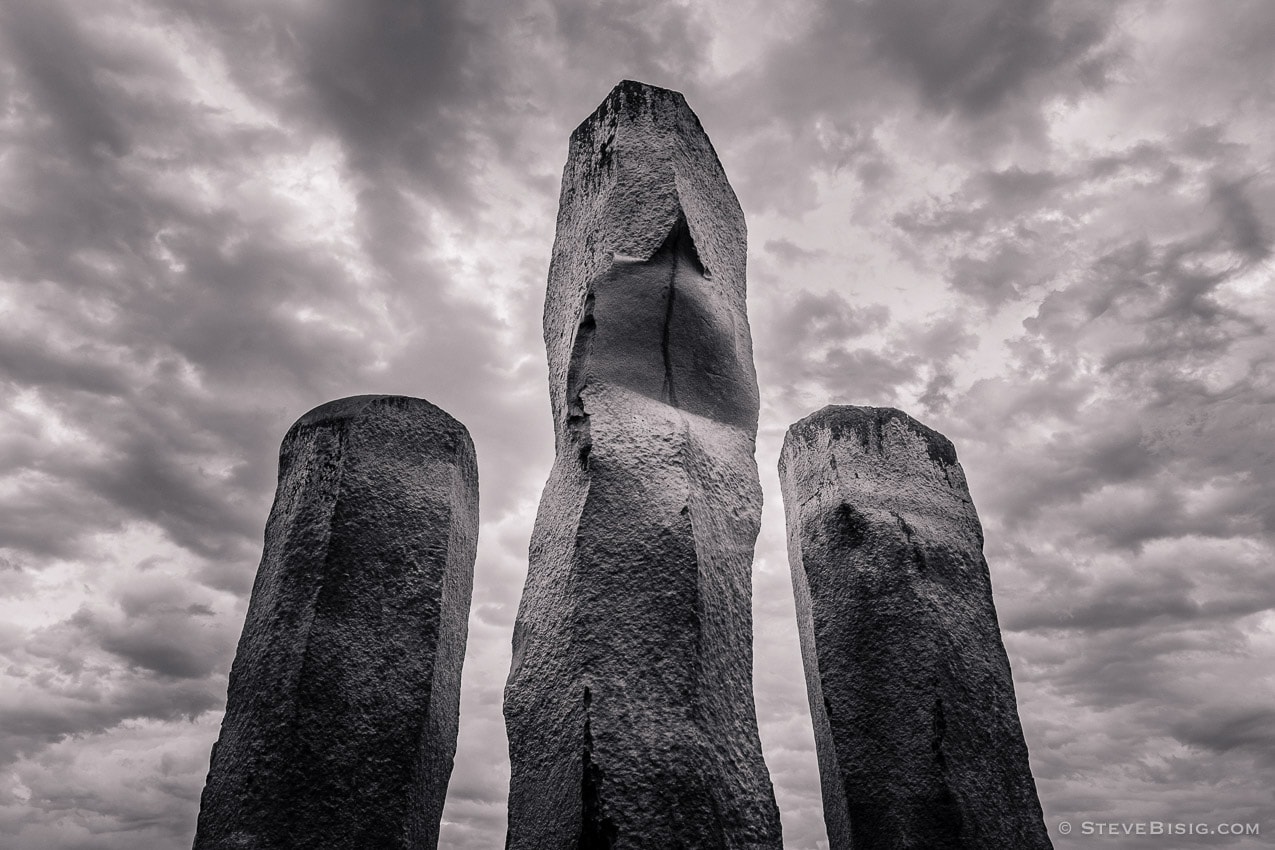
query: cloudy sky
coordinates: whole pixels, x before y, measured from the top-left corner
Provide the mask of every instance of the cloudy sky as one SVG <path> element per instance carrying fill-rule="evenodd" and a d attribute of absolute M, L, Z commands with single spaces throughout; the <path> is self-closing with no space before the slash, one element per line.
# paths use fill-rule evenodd
<path fill-rule="evenodd" d="M 758 455 L 767 502 L 755 571 L 756 689 L 761 731 L 790 849 L 826 847 L 787 567 L 775 463 L 785 427 L 828 402 L 898 406 L 954 439 L 984 523 L 995 594 L 1045 817 L 1058 847 L 1266 846 L 1275 832 L 1275 263 L 1274 2 L 1188 0 L 719 0 L 683 3 L 569 0 L 304 2 L 285 0 L 0 0 L 0 845 L 16 849 L 188 847 L 274 488 L 278 441 L 299 414 L 328 399 L 371 391 L 424 396 L 467 424 L 479 451 L 483 520 L 464 682 L 461 738 L 442 831 L 444 848 L 501 847 L 508 768 L 500 704 L 532 518 L 553 454 L 540 316 L 567 135 L 622 77 L 682 90 L 713 139 L 750 222 L 749 300 L 763 404 Z M 1260 823 L 1262 838 L 1117 840 L 1058 835 L 1061 820 Z"/>

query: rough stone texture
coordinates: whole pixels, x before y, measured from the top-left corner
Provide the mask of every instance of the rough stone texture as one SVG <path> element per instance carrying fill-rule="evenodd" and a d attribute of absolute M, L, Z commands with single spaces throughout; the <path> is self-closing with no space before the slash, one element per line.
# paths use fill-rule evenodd
<path fill-rule="evenodd" d="M 745 229 L 742 213 L 704 130 L 679 93 L 623 81 L 573 134 L 564 177 L 544 317 L 557 457 L 542 498 L 530 549 L 530 568 L 514 633 L 514 659 L 504 699 L 512 766 L 507 847 L 531 850 L 618 848 L 780 848 L 779 817 L 759 744 L 752 690 L 751 564 L 762 502 L 754 456 L 758 398 L 745 305 Z"/>
<path fill-rule="evenodd" d="M 787 519 L 789 552 L 830 844 L 832 850 L 981 850 L 1050 848 L 1019 722 L 1010 671 L 995 615 L 981 527 L 952 443 L 897 409 L 831 405 L 791 426 L 786 437 L 779 466 Z"/>
<path fill-rule="evenodd" d="M 327 403 L 302 417 L 282 440 L 277 495 L 267 524 L 264 551 L 230 678 L 227 709 L 201 802 L 195 850 L 311 848 L 434 848 L 456 743 L 460 677 L 466 639 L 478 521 L 477 470 L 472 442 L 462 424 L 426 401 L 396 396 L 360 396 Z"/>

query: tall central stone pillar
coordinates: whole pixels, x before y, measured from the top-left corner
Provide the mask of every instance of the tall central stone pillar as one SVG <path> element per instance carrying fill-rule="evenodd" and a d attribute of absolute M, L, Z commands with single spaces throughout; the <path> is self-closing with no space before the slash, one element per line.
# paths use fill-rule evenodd
<path fill-rule="evenodd" d="M 759 744 L 752 688 L 751 566 L 762 501 L 754 455 L 758 397 L 745 304 L 745 227 L 741 209 L 699 121 L 679 93 L 625 81 L 573 132 L 563 182 L 544 316 L 557 456 L 543 495 L 531 543 L 529 572 L 515 628 L 513 662 L 504 698 L 512 763 L 507 847 L 534 849 L 781 848 L 779 817 Z"/>

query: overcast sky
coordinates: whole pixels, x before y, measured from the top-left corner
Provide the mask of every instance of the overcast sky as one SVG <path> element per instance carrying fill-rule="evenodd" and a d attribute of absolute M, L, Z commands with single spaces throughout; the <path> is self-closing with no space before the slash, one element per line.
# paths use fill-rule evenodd
<path fill-rule="evenodd" d="M 786 426 L 829 402 L 897 406 L 954 440 L 985 527 L 995 595 L 1044 813 L 1057 847 L 1189 847 L 1217 840 L 1060 838 L 1060 820 L 1260 823 L 1263 835 L 1224 846 L 1265 847 L 1275 832 L 1275 260 L 1275 2 L 1060 0 L 727 0 L 687 3 L 516 0 L 460 2 L 244 0 L 0 0 L 0 845 L 18 850 L 188 847 L 275 484 L 278 442 L 297 416 L 328 399 L 369 392 L 424 396 L 468 425 L 479 451 L 482 520 L 457 754 L 440 846 L 501 847 L 509 766 L 499 705 L 534 511 L 553 457 L 541 313 L 567 134 L 625 77 L 683 91 L 714 142 L 749 220 L 749 303 L 762 397 L 758 458 L 767 502 L 755 571 L 756 690 L 761 733 L 790 848 L 826 847 L 774 468 Z"/>

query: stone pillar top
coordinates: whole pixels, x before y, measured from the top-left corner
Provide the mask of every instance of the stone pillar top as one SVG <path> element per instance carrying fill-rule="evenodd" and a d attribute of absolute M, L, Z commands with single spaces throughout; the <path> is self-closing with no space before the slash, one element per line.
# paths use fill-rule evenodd
<path fill-rule="evenodd" d="M 702 124 L 679 92 L 627 80 L 618 84 L 571 136 L 563 177 L 544 315 L 544 333 L 548 355 L 550 392 L 558 438 L 566 422 L 566 375 L 584 302 L 595 280 L 619 262 L 646 262 L 658 253 L 678 226 L 687 229 L 695 260 L 724 303 L 741 305 L 727 330 L 740 362 L 753 369 L 751 335 L 742 306 L 746 295 L 746 229 L 742 209 Z M 755 397 L 744 401 L 755 406 Z"/>

